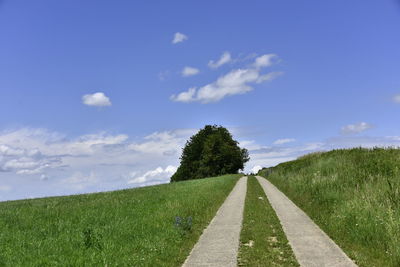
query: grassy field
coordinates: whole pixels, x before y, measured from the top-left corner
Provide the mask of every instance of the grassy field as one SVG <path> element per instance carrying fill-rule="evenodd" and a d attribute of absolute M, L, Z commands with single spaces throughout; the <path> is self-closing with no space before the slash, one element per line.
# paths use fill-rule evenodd
<path fill-rule="evenodd" d="M 250 176 L 248 179 L 247 191 L 242 229 L 240 239 L 240 246 L 238 260 L 238 266 L 299 266 L 283 231 L 281 225 L 262 188 L 254 176 Z"/>
<path fill-rule="evenodd" d="M 261 175 L 265 176 L 300 207 L 330 236 L 339 244 L 345 252 L 361 266 L 400 266 L 400 149 L 365 149 L 357 148 L 346 150 L 335 150 L 330 152 L 310 154 L 295 161 L 283 163 L 275 167 L 260 171 Z"/>
<path fill-rule="evenodd" d="M 112 192 L 29 200 L 0 202 L 0 266 L 179 266 L 185 259 L 202 232 L 232 189 L 240 175 L 229 175 L 221 177 L 205 179 Z"/>

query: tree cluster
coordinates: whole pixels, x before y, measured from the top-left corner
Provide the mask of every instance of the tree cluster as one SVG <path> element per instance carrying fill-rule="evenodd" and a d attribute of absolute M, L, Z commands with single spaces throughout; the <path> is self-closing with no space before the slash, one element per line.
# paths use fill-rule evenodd
<path fill-rule="evenodd" d="M 209 177 L 235 173 L 244 168 L 244 164 L 249 160 L 248 150 L 239 148 L 237 141 L 233 140 L 232 136 L 227 129 L 221 126 L 211 125 L 207 125 L 188 140 L 183 150 L 180 165 L 176 172 L 171 178 L 171 182 Z"/>

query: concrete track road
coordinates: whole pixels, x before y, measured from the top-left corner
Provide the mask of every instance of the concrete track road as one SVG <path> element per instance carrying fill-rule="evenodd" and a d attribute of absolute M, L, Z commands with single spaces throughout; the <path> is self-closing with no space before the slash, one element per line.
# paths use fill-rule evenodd
<path fill-rule="evenodd" d="M 270 182 L 266 179 L 258 176 L 256 177 L 264 190 L 283 227 L 283 229 L 298 261 L 301 266 L 310 267 L 353 267 L 357 266 L 351 260 L 310 218 Z"/>
<path fill-rule="evenodd" d="M 237 266 L 237 258 L 240 234 L 242 224 L 245 199 L 247 188 L 247 177 L 242 177 L 239 180 L 208 226 L 204 231 L 200 238 L 183 265 L 184 267 L 199 266 Z"/>

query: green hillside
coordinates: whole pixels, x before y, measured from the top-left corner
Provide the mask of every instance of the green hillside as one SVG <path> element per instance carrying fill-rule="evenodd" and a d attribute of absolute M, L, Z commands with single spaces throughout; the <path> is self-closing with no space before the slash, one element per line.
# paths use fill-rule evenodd
<path fill-rule="evenodd" d="M 126 190 L 103 193 L 5 202 L 0 202 L 0 266 L 144 266 L 178 266 L 183 262 L 202 232 L 232 189 L 240 175 L 226 175 L 226 176 Z M 176 215 L 182 218 L 177 222 Z"/>
<path fill-rule="evenodd" d="M 259 174 L 265 176 L 289 197 L 294 202 L 306 212 L 318 225 L 342 247 L 345 252 L 361 266 L 400 266 L 400 149 L 366 149 L 358 148 L 346 150 L 338 150 L 322 153 L 315 153 L 302 157 L 297 160 L 280 164 L 275 167 L 261 170 Z"/>

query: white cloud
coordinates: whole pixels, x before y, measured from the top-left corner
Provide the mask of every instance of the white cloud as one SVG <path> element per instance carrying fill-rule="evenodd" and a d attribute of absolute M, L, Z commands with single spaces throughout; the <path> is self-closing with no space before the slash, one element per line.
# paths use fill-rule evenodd
<path fill-rule="evenodd" d="M 148 171 L 141 176 L 137 177 L 134 178 L 128 181 L 128 184 L 140 184 L 141 186 L 146 185 L 151 185 L 163 183 L 167 183 L 170 181 L 170 177 L 175 173 L 177 169 L 175 166 L 169 165 L 164 169 L 161 167 L 157 167 L 156 169 Z"/>
<path fill-rule="evenodd" d="M 196 92 L 196 88 L 194 87 L 190 88 L 189 87 L 188 91 L 182 92 L 177 95 L 173 95 L 169 98 L 172 100 L 178 102 L 182 102 L 186 103 L 196 101 L 196 96 L 195 98 Z"/>
<path fill-rule="evenodd" d="M 254 67 L 258 68 L 267 67 L 273 65 L 275 60 L 278 58 L 277 55 L 273 54 L 266 54 L 259 57 L 257 57 L 254 63 Z"/>
<path fill-rule="evenodd" d="M 342 135 L 343 134 L 357 134 L 367 130 L 373 127 L 372 125 L 365 122 L 361 122 L 359 123 L 347 125 L 341 128 Z"/>
<path fill-rule="evenodd" d="M 111 102 L 109 98 L 103 93 L 101 92 L 96 92 L 98 93 L 91 94 L 87 94 L 83 96 L 82 95 L 82 100 L 83 104 L 91 106 L 111 106 Z"/>
<path fill-rule="evenodd" d="M 274 145 L 280 145 L 289 143 L 297 141 L 295 139 L 291 138 L 286 138 L 284 139 L 279 139 L 273 142 Z"/>
<path fill-rule="evenodd" d="M 206 85 L 197 89 L 194 87 L 189 89 L 176 95 L 171 95 L 171 100 L 179 102 L 190 102 L 197 101 L 203 103 L 208 103 L 220 101 L 223 98 L 231 95 L 244 94 L 252 90 L 251 83 L 261 83 L 266 81 L 270 81 L 283 73 L 279 72 L 272 72 L 265 74 L 261 74 L 261 67 L 267 66 L 256 62 L 259 61 L 264 62 L 263 56 L 257 58 L 253 65 L 257 65 L 257 68 L 253 67 L 233 70 L 218 79 L 214 82 Z"/>
<path fill-rule="evenodd" d="M 168 182 L 179 163 L 179 157 L 186 141 L 198 129 L 183 129 L 155 132 L 144 137 L 133 139 L 124 134 L 111 134 L 105 132 L 85 135 L 70 139 L 62 134 L 43 129 L 22 128 L 17 130 L 0 132 L 0 179 L 2 188 L 1 200 L 69 194 L 112 190 L 126 188 L 128 184 L 132 186 L 141 186 Z M 342 135 L 325 141 L 302 144 L 294 143 L 289 146 L 266 146 L 250 140 L 241 141 L 240 146 L 248 148 L 251 159 L 246 165 L 245 172 L 254 171 L 256 166 L 269 167 L 298 157 L 311 152 L 329 150 L 337 148 L 361 147 L 375 147 L 400 146 L 400 136 L 376 137 L 369 137 L 353 135 Z M 235 135 L 235 139 L 248 136 L 250 132 L 236 128 L 228 128 Z"/>
<path fill-rule="evenodd" d="M 219 60 L 215 62 L 212 60 L 209 61 L 208 65 L 209 67 L 214 69 L 218 68 L 223 65 L 230 62 L 232 60 L 231 56 L 229 52 L 224 52 L 221 56 Z"/>
<path fill-rule="evenodd" d="M 178 32 L 174 34 L 174 39 L 173 37 L 172 43 L 175 44 L 182 42 L 188 39 L 188 38 L 185 34 Z"/>
<path fill-rule="evenodd" d="M 396 103 L 400 103 L 400 94 L 398 94 L 393 97 L 393 101 Z"/>
<path fill-rule="evenodd" d="M 13 131 L 0 133 L 0 172 L 19 175 L 37 175 L 38 179 L 49 172 L 60 170 L 74 170 L 81 169 L 86 172 L 89 169 L 97 169 L 100 164 L 112 166 L 118 165 L 131 166 L 135 166 L 139 165 L 139 169 L 144 168 L 148 168 L 161 163 L 172 164 L 176 164 L 178 160 L 180 151 L 188 137 L 196 131 L 191 129 L 157 132 L 145 137 L 141 140 L 136 142 L 128 140 L 128 136 L 123 134 L 111 135 L 104 132 L 103 133 L 84 135 L 71 140 L 65 138 L 60 135 L 43 130 L 25 128 Z"/>
<path fill-rule="evenodd" d="M 55 167 L 60 164 L 60 159 L 56 157 L 47 157 L 42 154 L 37 148 L 26 148 L 14 147 L 9 145 L 1 144 L 2 140 L 0 136 L 0 171 L 7 172 L 14 172 L 17 174 L 37 174 L 49 168 Z M 18 142 L 20 141 L 18 138 Z"/>
<path fill-rule="evenodd" d="M 179 162 L 179 157 L 186 140 L 198 130 L 196 129 L 179 129 L 168 131 L 155 132 L 144 137 L 133 139 L 124 134 L 111 134 L 104 132 L 84 135 L 70 139 L 63 135 L 42 129 L 23 128 L 15 130 L 0 132 L 0 180 L 2 185 L 13 187 L 11 191 L 0 195 L 1 200 L 48 196 L 113 190 L 126 188 L 128 181 L 143 177 L 130 185 L 139 186 L 168 182 L 174 170 L 171 166 L 177 166 Z M 156 169 L 160 166 L 163 166 L 161 171 Z M 149 172 L 149 170 L 157 170 L 157 172 Z M 146 180 L 141 184 L 139 180 Z"/>
<path fill-rule="evenodd" d="M 251 170 L 251 173 L 255 174 L 259 173 L 257 172 L 263 168 L 263 167 L 259 165 L 255 165 Z"/>
<path fill-rule="evenodd" d="M 253 140 L 243 140 L 239 142 L 239 146 L 242 148 L 246 148 L 248 150 L 254 150 L 261 149 L 262 147 L 262 146 L 258 144 Z M 227 129 L 232 133 L 233 131 L 231 129 Z"/>
<path fill-rule="evenodd" d="M 191 67 L 188 66 L 184 67 L 184 68 L 181 73 L 183 77 L 186 77 L 195 75 L 199 73 L 199 70 L 196 68 Z"/>

